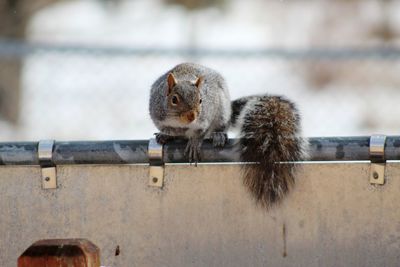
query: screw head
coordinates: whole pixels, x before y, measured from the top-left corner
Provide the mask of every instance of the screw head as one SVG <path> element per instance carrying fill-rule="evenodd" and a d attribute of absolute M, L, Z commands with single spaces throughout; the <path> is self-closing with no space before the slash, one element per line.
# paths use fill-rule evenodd
<path fill-rule="evenodd" d="M 378 179 L 379 178 L 379 174 L 377 172 L 373 172 L 373 177 L 374 179 Z"/>
<path fill-rule="evenodd" d="M 45 181 L 48 182 L 50 181 L 50 177 L 45 177 Z"/>
<path fill-rule="evenodd" d="M 152 179 L 153 183 L 157 183 L 158 182 L 158 178 L 157 177 L 153 177 Z"/>

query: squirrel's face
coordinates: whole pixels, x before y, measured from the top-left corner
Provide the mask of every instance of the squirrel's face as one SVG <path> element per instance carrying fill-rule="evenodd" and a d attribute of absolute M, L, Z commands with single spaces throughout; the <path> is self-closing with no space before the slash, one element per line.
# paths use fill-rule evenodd
<path fill-rule="evenodd" d="M 168 76 L 167 81 L 168 86 L 166 94 L 167 94 L 167 98 L 168 115 L 175 118 L 184 124 L 189 124 L 196 120 L 201 110 L 201 105 L 202 101 L 200 91 L 200 86 L 203 79 L 199 78 L 195 81 L 181 81 L 177 82 L 173 74 L 171 72 Z"/>

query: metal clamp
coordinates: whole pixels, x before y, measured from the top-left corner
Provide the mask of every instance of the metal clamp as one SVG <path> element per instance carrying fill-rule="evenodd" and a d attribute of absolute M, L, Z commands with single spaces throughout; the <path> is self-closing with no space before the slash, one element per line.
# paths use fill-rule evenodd
<path fill-rule="evenodd" d="M 370 144 L 369 148 L 371 164 L 370 173 L 370 184 L 376 184 L 383 185 L 385 182 L 385 168 L 386 162 L 385 155 L 385 151 L 386 135 L 372 135 L 370 139 Z"/>
<path fill-rule="evenodd" d="M 163 188 L 164 174 L 163 149 L 163 146 L 157 143 L 156 139 L 152 138 L 150 139 L 149 140 L 148 151 L 149 165 L 150 163 L 149 172 L 149 186 L 153 186 Z"/>
<path fill-rule="evenodd" d="M 56 168 L 52 160 L 53 149 L 55 141 L 53 140 L 40 140 L 38 146 L 38 155 L 39 163 L 41 167 L 42 183 L 42 189 L 56 189 L 57 185 Z"/>

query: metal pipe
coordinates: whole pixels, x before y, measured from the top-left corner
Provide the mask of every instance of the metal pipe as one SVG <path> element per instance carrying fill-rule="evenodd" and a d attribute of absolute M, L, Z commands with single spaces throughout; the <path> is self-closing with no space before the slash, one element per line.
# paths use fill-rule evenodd
<path fill-rule="evenodd" d="M 149 162 L 148 155 L 148 140 L 129 140 L 116 141 L 85 141 L 63 142 L 55 142 L 52 159 L 54 165 L 71 164 L 146 164 Z M 370 160 L 369 149 L 370 136 L 358 136 L 356 137 L 317 137 L 309 138 L 309 157 L 306 161 L 361 161 Z M 0 143 L 0 165 L 39 165 L 38 154 L 38 142 L 10 142 L 6 143 Z M 235 143 L 238 139 L 230 139 L 223 149 L 218 149 L 214 148 L 209 140 L 205 140 L 202 147 L 202 158 L 201 162 L 239 162 L 239 154 L 236 150 Z M 184 149 L 186 144 L 186 140 L 175 140 L 164 145 L 163 156 L 165 163 L 184 163 L 188 161 L 184 155 Z M 400 136 L 388 136 L 386 139 L 385 152 L 385 160 L 400 160 Z"/>
<path fill-rule="evenodd" d="M 130 56 L 144 56 L 153 55 L 170 57 L 173 56 L 185 56 L 195 54 L 202 57 L 222 57 L 231 58 L 254 57 L 275 58 L 287 60 L 336 60 L 340 61 L 353 60 L 398 60 L 400 57 L 400 49 L 396 47 L 389 47 L 385 46 L 368 48 L 362 47 L 355 48 L 351 47 L 337 48 L 318 48 L 308 49 L 296 48 L 290 49 L 273 47 L 262 49 L 222 49 L 188 48 L 172 49 L 160 47 L 147 48 L 141 47 L 132 48 L 107 46 L 102 46 L 68 45 L 37 42 L 26 42 L 8 38 L 0 38 L 0 56 L 4 57 L 17 56 L 24 56 L 29 54 L 38 52 L 55 53 L 69 53 L 85 55 Z"/>

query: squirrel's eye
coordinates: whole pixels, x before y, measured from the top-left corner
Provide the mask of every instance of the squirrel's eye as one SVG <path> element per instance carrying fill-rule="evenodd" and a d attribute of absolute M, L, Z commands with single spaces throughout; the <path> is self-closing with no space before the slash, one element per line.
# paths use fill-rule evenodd
<path fill-rule="evenodd" d="M 179 100 L 177 96 L 175 94 L 173 97 L 172 95 L 171 102 L 173 106 L 174 104 L 174 106 L 178 104 Z"/>
<path fill-rule="evenodd" d="M 200 105 L 202 103 L 202 99 L 200 99 L 199 102 Z"/>

